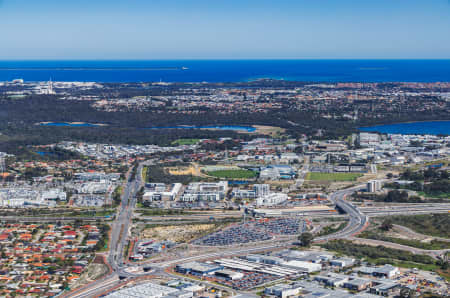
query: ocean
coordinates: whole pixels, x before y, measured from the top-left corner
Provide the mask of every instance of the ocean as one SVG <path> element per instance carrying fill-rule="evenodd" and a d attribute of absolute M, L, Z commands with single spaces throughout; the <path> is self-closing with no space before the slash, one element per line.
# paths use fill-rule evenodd
<path fill-rule="evenodd" d="M 319 82 L 440 82 L 450 82 L 450 60 L 177 60 L 139 61 L 0 61 L 0 81 L 10 81 L 14 79 L 23 79 L 27 81 L 61 81 L 134 82 L 242 82 L 265 78 L 300 81 Z"/>

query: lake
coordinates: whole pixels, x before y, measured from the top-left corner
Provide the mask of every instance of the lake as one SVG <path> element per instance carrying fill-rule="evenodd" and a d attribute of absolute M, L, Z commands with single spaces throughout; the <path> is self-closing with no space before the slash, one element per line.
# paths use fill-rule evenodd
<path fill-rule="evenodd" d="M 205 129 L 226 130 L 238 131 L 251 132 L 255 132 L 256 128 L 251 126 L 229 125 L 206 125 L 202 126 L 186 125 L 180 125 L 176 126 L 154 127 L 147 127 L 143 129 L 157 130 L 162 129 Z M 104 124 L 97 124 L 81 122 L 43 122 L 38 124 L 42 126 L 65 127 L 96 127 L 107 126 Z"/>
<path fill-rule="evenodd" d="M 182 125 L 178 126 L 157 127 L 149 127 L 144 129 L 207 129 L 226 130 L 239 131 L 252 132 L 256 131 L 256 128 L 251 126 L 228 125 L 211 125 L 199 126 L 185 125 Z"/>
<path fill-rule="evenodd" d="M 65 127 L 96 127 L 105 126 L 102 124 L 96 124 L 80 122 L 73 123 L 69 122 L 43 122 L 38 124 L 41 126 L 46 126 Z"/>
<path fill-rule="evenodd" d="M 362 131 L 373 132 L 377 132 L 391 134 L 422 134 L 437 135 L 441 134 L 446 135 L 450 135 L 450 121 L 426 121 L 422 122 L 418 122 L 400 123 L 395 124 L 379 125 L 368 127 L 360 127 L 359 129 Z"/>

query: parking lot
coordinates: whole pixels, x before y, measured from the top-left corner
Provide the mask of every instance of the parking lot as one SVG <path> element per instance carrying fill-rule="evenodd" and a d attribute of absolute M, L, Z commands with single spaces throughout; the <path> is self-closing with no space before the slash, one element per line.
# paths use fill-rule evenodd
<path fill-rule="evenodd" d="M 256 220 L 244 223 L 235 224 L 230 227 L 218 232 L 213 233 L 194 241 L 194 244 L 212 246 L 221 246 L 237 244 L 243 244 L 253 242 L 264 241 L 272 239 L 275 235 L 295 235 L 300 234 L 304 227 L 304 223 L 302 220 L 295 218 L 275 218 L 271 219 L 264 219 Z"/>

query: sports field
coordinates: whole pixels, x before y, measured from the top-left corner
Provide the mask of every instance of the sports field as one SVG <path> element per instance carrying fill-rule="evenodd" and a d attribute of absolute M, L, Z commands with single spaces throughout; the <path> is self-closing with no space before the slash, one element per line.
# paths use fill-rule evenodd
<path fill-rule="evenodd" d="M 196 144 L 201 140 L 197 139 L 179 139 L 174 141 L 173 140 L 172 145 L 192 145 Z"/>
<path fill-rule="evenodd" d="M 256 173 L 249 170 L 240 169 L 236 170 L 224 170 L 212 171 L 206 172 L 208 175 L 213 176 L 218 178 L 239 179 L 247 179 L 256 177 Z"/>
<path fill-rule="evenodd" d="M 363 176 L 362 174 L 358 173 L 325 173 L 311 172 L 307 174 L 307 180 L 324 181 L 356 181 L 359 177 Z"/>

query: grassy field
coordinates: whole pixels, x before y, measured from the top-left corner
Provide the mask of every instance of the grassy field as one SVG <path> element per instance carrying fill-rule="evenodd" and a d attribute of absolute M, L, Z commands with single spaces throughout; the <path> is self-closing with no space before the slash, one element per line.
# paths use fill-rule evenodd
<path fill-rule="evenodd" d="M 450 249 L 450 242 L 441 241 L 435 240 L 428 242 L 423 242 L 418 240 L 410 239 L 406 239 L 387 236 L 380 232 L 374 231 L 373 230 L 369 231 L 366 230 L 357 237 L 385 241 L 413 247 L 423 249 L 429 250 L 433 250 Z"/>
<path fill-rule="evenodd" d="M 391 264 L 391 265 L 403 268 L 417 268 L 421 270 L 428 271 L 435 271 L 439 269 L 440 267 L 435 264 L 425 264 L 413 262 L 395 260 L 387 258 L 378 258 L 370 259 L 370 258 L 366 260 L 372 264 L 377 265 Z"/>
<path fill-rule="evenodd" d="M 365 259 L 372 263 L 378 264 L 387 263 L 396 264 L 408 267 L 413 263 L 418 264 L 427 270 L 432 270 L 437 268 L 436 261 L 431 256 L 418 254 L 414 254 L 408 251 L 407 251 L 380 246 L 375 247 L 370 245 L 358 244 L 345 240 L 334 240 L 318 245 L 329 250 L 348 256 L 354 256 L 361 259 Z"/>
<path fill-rule="evenodd" d="M 348 223 L 346 222 L 344 222 L 337 226 L 333 225 L 325 226 L 317 235 L 317 237 L 328 235 L 335 233 L 341 230 L 346 227 Z"/>
<path fill-rule="evenodd" d="M 446 199 L 450 198 L 450 193 L 441 193 L 437 194 L 431 193 L 426 193 L 422 191 L 417 191 L 418 195 L 431 198 Z"/>
<path fill-rule="evenodd" d="M 448 228 L 450 225 L 450 214 L 448 213 L 446 214 L 430 214 L 403 216 L 395 216 L 389 217 L 393 223 L 400 225 L 405 226 L 419 233 L 439 237 L 450 238 L 450 229 Z"/>
<path fill-rule="evenodd" d="M 208 175 L 213 176 L 218 178 L 237 179 L 245 179 L 254 178 L 256 177 L 256 173 L 252 171 L 248 170 L 241 169 L 237 170 L 225 170 L 211 171 L 207 172 Z"/>
<path fill-rule="evenodd" d="M 147 177 L 148 167 L 144 166 L 142 169 L 142 174 L 141 172 L 142 177 L 142 181 L 147 182 Z"/>
<path fill-rule="evenodd" d="M 357 173 L 325 173 L 311 172 L 307 174 L 307 180 L 324 181 L 356 181 L 356 179 L 364 175 Z"/>
<path fill-rule="evenodd" d="M 174 141 L 170 144 L 175 145 L 192 145 L 196 144 L 201 140 L 199 139 L 179 139 Z"/>

